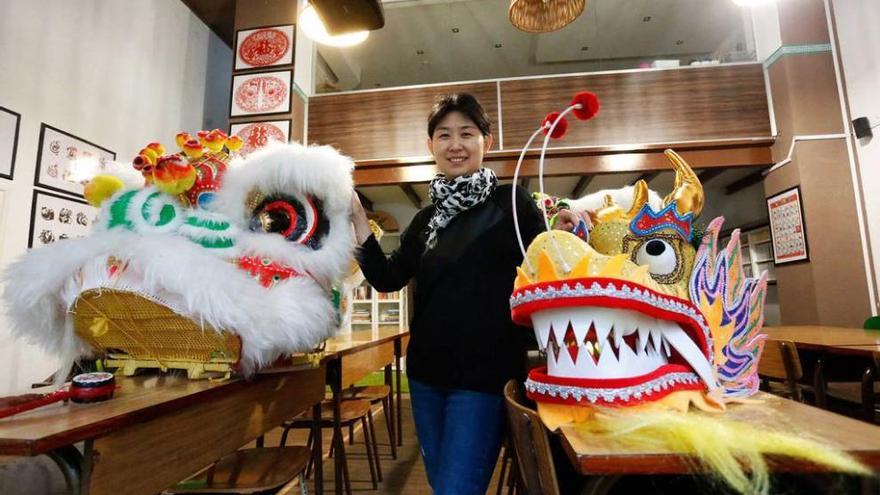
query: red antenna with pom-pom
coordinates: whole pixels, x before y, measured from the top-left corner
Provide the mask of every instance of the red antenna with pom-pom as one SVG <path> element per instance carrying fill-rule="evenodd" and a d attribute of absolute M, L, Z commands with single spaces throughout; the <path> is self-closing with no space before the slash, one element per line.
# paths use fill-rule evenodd
<path fill-rule="evenodd" d="M 565 114 L 572 113 L 579 120 L 590 120 L 598 114 L 600 106 L 598 98 L 593 92 L 583 91 L 576 94 L 567 108 L 561 112 L 552 112 L 545 117 L 540 126 L 532 135 L 525 145 L 521 153 L 514 173 L 513 184 L 516 185 L 524 157 L 532 142 L 541 131 L 546 136 L 540 154 L 538 172 L 539 188 L 542 198 L 544 195 L 543 168 L 546 151 L 550 139 L 561 139 L 568 130 L 568 122 L 565 118 Z M 518 222 L 516 206 L 516 186 L 512 191 L 512 205 L 514 224 L 517 237 L 523 257 L 530 270 L 532 270 L 531 264 L 526 256 L 526 250 L 522 241 Z M 544 218 L 546 231 L 551 231 L 544 201 L 539 201 Z M 557 251 L 558 259 L 562 260 L 563 268 L 566 272 L 570 270 L 560 253 L 554 237 L 549 236 Z"/>

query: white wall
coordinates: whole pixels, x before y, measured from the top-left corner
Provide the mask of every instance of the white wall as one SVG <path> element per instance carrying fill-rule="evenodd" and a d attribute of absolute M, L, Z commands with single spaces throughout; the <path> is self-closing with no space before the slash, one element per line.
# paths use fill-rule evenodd
<path fill-rule="evenodd" d="M 872 126 L 880 125 L 880 33 L 877 29 L 880 24 L 880 3 L 875 0 L 832 0 L 839 43 L 838 49 L 843 68 L 850 112 L 853 119 L 864 116 L 869 118 Z M 875 127 L 873 140 L 863 139 L 856 145 L 861 181 L 861 194 L 865 207 L 866 221 L 875 277 L 880 273 L 880 193 L 880 127 Z"/>
<path fill-rule="evenodd" d="M 14 181 L 0 180 L 0 198 L 5 197 L 5 207 L 0 203 L 0 268 L 26 250 L 40 122 L 50 124 L 115 151 L 119 160 L 130 160 L 144 144 L 158 139 L 172 145 L 175 132 L 201 130 L 205 113 L 206 84 L 210 39 L 216 36 L 178 0 L 3 0 L 0 6 L 0 104 L 22 114 Z M 54 371 L 54 362 L 32 347 L 11 339 L 0 309 L 0 396 L 25 390 L 31 382 L 41 380 Z M 224 51 L 215 47 L 210 53 L 221 57 Z M 225 112 L 227 102 L 219 102 Z M 228 76 L 221 84 L 228 86 Z"/>

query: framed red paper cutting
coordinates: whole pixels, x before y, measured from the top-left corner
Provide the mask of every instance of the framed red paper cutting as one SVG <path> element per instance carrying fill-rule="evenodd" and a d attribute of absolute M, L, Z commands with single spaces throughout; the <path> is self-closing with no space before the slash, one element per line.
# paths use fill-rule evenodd
<path fill-rule="evenodd" d="M 261 115 L 290 113 L 292 84 L 292 70 L 252 73 L 233 76 L 231 95 L 230 116 Z"/>
<path fill-rule="evenodd" d="M 775 265 L 799 261 L 809 261 L 807 237 L 803 213 L 803 207 L 800 188 L 797 186 L 767 198 L 767 203 Z"/>
<path fill-rule="evenodd" d="M 291 124 L 291 120 L 278 120 L 274 121 L 235 123 L 230 126 L 230 135 L 239 136 L 243 141 L 243 145 L 239 153 L 244 156 L 264 146 L 273 141 L 284 142 L 288 142 Z"/>
<path fill-rule="evenodd" d="M 295 33 L 293 25 L 280 25 L 276 26 L 268 26 L 239 31 L 236 33 L 235 54 L 235 70 L 244 70 L 276 66 L 291 65 L 293 61 L 293 55 L 295 43 Z"/>

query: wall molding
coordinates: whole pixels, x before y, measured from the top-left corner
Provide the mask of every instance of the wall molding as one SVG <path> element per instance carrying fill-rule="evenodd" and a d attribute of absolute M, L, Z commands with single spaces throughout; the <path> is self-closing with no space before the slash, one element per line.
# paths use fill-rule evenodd
<path fill-rule="evenodd" d="M 826 43 L 824 44 L 785 45 L 779 47 L 774 53 L 770 55 L 764 63 L 764 67 L 766 70 L 784 56 L 813 54 L 820 53 L 832 53 L 832 47 L 830 43 Z"/>

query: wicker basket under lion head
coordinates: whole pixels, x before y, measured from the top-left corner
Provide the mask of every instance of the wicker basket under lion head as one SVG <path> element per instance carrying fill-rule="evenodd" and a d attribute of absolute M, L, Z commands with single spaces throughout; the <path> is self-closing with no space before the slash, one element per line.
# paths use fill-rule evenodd
<path fill-rule="evenodd" d="M 134 188 L 115 176 L 97 176 L 86 186 L 85 197 L 101 209 L 91 235 L 32 250 L 7 268 L 5 297 L 14 331 L 48 350 L 69 357 L 103 354 L 108 364 L 130 374 L 139 368 L 186 369 L 191 378 L 238 369 L 246 375 L 293 353 L 311 351 L 336 330 L 337 324 L 330 287 L 346 273 L 354 247 L 349 218 L 352 162 L 331 148 L 276 144 L 242 158 L 233 157 L 239 144 L 218 130 L 195 138 L 182 134 L 177 139 L 182 152 L 167 154 L 161 144 L 153 143 L 141 151 L 134 161 L 139 184 Z"/>

